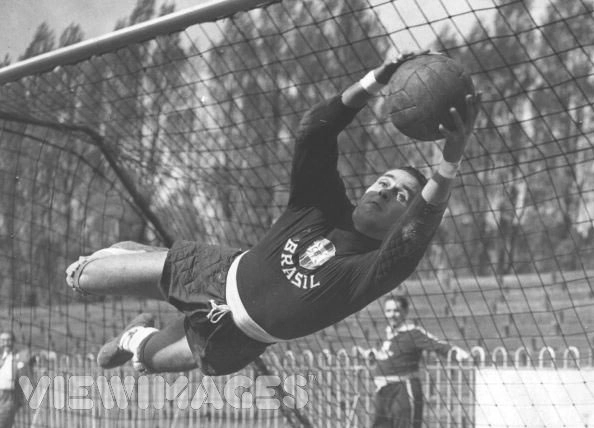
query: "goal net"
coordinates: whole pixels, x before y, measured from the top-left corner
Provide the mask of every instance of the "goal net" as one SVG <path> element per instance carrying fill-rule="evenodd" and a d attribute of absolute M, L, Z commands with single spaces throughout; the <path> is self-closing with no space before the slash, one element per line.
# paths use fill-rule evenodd
<path fill-rule="evenodd" d="M 106 406 L 97 377 L 114 374 L 97 369 L 94 356 L 101 345 L 141 311 L 154 311 L 163 325 L 177 315 L 167 304 L 135 299 L 80 297 L 67 288 L 63 269 L 77 257 L 126 239 L 168 247 L 177 238 L 248 248 L 257 242 L 286 207 L 293 142 L 300 118 L 314 103 L 340 92 L 384 60 L 403 51 L 433 49 L 462 62 L 483 94 L 482 109 L 443 222 L 414 275 L 392 293 L 410 298 L 410 320 L 437 337 L 471 352 L 474 359 L 463 363 L 427 352 L 422 367 L 424 427 L 524 426 L 528 427 L 591 426 L 594 422 L 592 353 L 594 312 L 594 162 L 592 2 L 588 0 L 346 1 L 211 1 L 179 13 L 165 5 L 158 12 L 153 0 L 139 0 L 132 18 L 110 35 L 71 45 L 0 68 L 0 327 L 15 334 L 17 351 L 35 357 L 31 386 L 46 374 L 49 394 L 35 406 L 28 400 L 18 417 L 23 426 L 56 427 L 71 423 L 138 424 L 149 421 L 168 426 L 195 423 L 205 426 L 283 426 L 366 427 L 374 420 L 374 358 L 366 358 L 354 348 L 378 349 L 387 338 L 382 300 L 312 336 L 273 346 L 243 374 L 280 376 L 286 399 L 278 408 L 263 409 L 252 382 L 242 390 L 253 392 L 244 409 L 224 394 L 224 379 L 207 380 L 198 373 L 187 373 L 194 392 L 217 385 L 222 402 L 213 404 L 213 393 L 198 406 L 155 405 L 143 409 L 139 382 L 126 409 Z M 399 165 L 415 165 L 428 176 L 439 160 L 441 142 L 417 142 L 400 134 L 388 119 L 387 88 L 366 107 L 340 137 L 339 171 L 354 202 L 379 173 Z M 59 395 L 74 396 L 55 376 L 92 375 L 88 398 L 96 404 L 91 410 L 57 405 Z M 133 371 L 126 367 L 116 373 L 132 377 Z"/>

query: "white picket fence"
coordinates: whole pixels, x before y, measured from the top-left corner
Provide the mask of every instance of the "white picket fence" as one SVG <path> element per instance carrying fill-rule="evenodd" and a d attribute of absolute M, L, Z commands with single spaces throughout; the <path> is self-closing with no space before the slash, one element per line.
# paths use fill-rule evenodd
<path fill-rule="evenodd" d="M 295 418 L 296 411 L 314 427 L 329 428 L 361 428 L 370 426 L 373 413 L 373 361 L 363 360 L 353 352 L 342 350 L 335 354 L 326 351 L 318 354 L 306 351 L 298 355 L 290 352 L 279 355 L 268 352 L 265 357 L 274 377 L 257 377 L 253 369 L 246 369 L 234 376 L 211 378 L 202 376 L 198 371 L 178 374 L 140 376 L 128 366 L 119 370 L 104 371 L 96 367 L 94 356 L 71 356 L 40 352 L 27 394 L 32 394 L 19 413 L 15 426 L 37 428 L 85 427 L 96 428 L 175 427 L 198 426 L 208 428 L 258 427 L 267 428 L 297 426 L 286 421 L 286 413 Z M 503 348 L 497 348 L 490 352 L 476 346 L 471 351 L 475 361 L 461 365 L 448 358 L 441 361 L 428 356 L 422 369 L 425 400 L 424 419 L 426 427 L 466 428 L 474 427 L 476 414 L 475 387 L 480 371 L 489 368 L 529 367 L 561 370 L 592 370 L 592 351 L 584 359 L 576 348 L 570 347 L 557 354 L 550 347 L 533 354 L 523 347 L 510 353 Z M 271 397 L 272 386 L 278 382 L 284 396 Z M 284 406 L 284 410 L 275 407 Z"/>

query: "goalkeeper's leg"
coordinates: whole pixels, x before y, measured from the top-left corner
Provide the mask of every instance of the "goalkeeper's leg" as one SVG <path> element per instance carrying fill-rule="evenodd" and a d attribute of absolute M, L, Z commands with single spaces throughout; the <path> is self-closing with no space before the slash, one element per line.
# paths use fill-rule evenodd
<path fill-rule="evenodd" d="M 132 358 L 134 367 L 142 372 L 158 373 L 163 372 L 180 372 L 199 368 L 204 375 L 212 376 L 227 375 L 238 371 L 253 361 L 266 350 L 267 344 L 257 342 L 244 335 L 235 325 L 229 312 L 213 324 L 203 312 L 199 311 L 192 316 L 181 318 L 160 330 L 154 328 L 154 317 L 150 314 L 140 314 L 116 337 L 105 344 L 99 352 L 97 359 L 100 366 L 104 368 L 113 368 L 123 364 Z"/>
<path fill-rule="evenodd" d="M 132 359 L 134 367 L 141 372 L 159 373 L 164 372 L 178 372 L 191 370 L 199 367 L 190 347 L 186 336 L 183 317 L 160 330 L 154 328 L 154 317 L 149 314 L 140 314 L 124 329 L 120 335 L 109 341 L 102 347 L 98 354 L 97 359 L 99 365 L 104 368 L 115 368 Z"/>
<path fill-rule="evenodd" d="M 268 344 L 257 341 L 244 333 L 235 323 L 231 309 L 226 300 L 226 278 L 230 267 L 241 251 L 235 248 L 208 245 L 190 241 L 176 241 L 170 250 L 147 247 L 112 247 L 98 252 L 74 264 L 67 269 L 69 283 L 76 289 L 93 294 L 111 294 L 150 297 L 168 301 L 184 314 L 184 318 L 159 331 L 154 326 L 154 315 L 140 314 L 116 337 L 105 344 L 98 355 L 98 363 L 105 368 L 117 367 L 132 358 L 137 369 L 153 372 L 176 372 L 199 368 L 206 375 L 215 376 L 233 373 L 243 368 L 264 352 Z"/>
<path fill-rule="evenodd" d="M 100 250 L 71 264 L 66 270 L 67 282 L 73 289 L 84 294 L 99 295 L 115 295 L 144 297 L 162 300 L 164 299 L 159 287 L 159 283 L 167 254 L 167 248 L 147 246 L 130 242 L 124 242 L 105 249 Z"/>

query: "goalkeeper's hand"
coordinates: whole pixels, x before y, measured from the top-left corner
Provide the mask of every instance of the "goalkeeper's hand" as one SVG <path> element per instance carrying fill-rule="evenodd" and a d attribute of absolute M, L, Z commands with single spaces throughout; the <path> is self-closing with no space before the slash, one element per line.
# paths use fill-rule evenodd
<path fill-rule="evenodd" d="M 374 71 L 375 78 L 377 82 L 383 84 L 387 84 L 392 76 L 396 71 L 400 65 L 409 60 L 421 55 L 425 55 L 431 52 L 428 49 L 423 51 L 405 51 L 401 53 L 401 54 L 394 58 L 389 58 L 379 67 Z"/>
<path fill-rule="evenodd" d="M 443 124 L 439 124 L 439 131 L 445 139 L 445 143 L 443 151 L 443 159 L 452 163 L 459 163 L 462 158 L 465 149 L 468 143 L 474 127 L 481 105 L 482 94 L 480 91 L 473 94 L 467 94 L 465 98 L 466 108 L 466 113 L 464 117 L 453 107 L 450 110 L 450 115 L 454 123 L 454 129 L 445 128 Z"/>

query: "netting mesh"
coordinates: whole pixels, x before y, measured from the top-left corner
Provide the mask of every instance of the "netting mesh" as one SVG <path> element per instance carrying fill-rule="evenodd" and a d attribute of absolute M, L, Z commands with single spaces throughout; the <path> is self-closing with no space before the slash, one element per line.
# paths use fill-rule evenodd
<path fill-rule="evenodd" d="M 26 76 L 0 86 L 0 289 L 3 325 L 16 333 L 17 341 L 35 351 L 72 355 L 92 353 L 140 310 L 156 310 L 163 322 L 175 315 L 168 306 L 122 298 L 82 299 L 66 289 L 62 271 L 74 258 L 124 239 L 166 245 L 179 238 L 250 248 L 282 212 L 288 197 L 290 163 L 297 124 L 305 111 L 318 101 L 344 89 L 388 56 L 410 49 L 433 48 L 462 62 L 483 94 L 482 111 L 444 220 L 416 274 L 394 292 L 411 297 L 411 318 L 432 333 L 466 349 L 480 346 L 494 366 L 510 364 L 515 351 L 523 346 L 527 367 L 541 357 L 560 373 L 566 368 L 559 357 L 571 348 L 582 385 L 590 368 L 594 310 L 594 198 L 592 1 L 380 1 L 280 2 L 137 44 L 40 74 Z M 373 388 L 366 365 L 351 354 L 352 346 L 376 347 L 384 338 L 385 321 L 379 301 L 350 318 L 313 336 L 273 347 L 263 358 L 270 370 L 291 363 L 297 373 L 316 371 L 318 378 L 310 393 L 316 403 L 299 410 L 315 426 L 367 426 L 371 417 Z M 428 174 L 439 158 L 440 143 L 418 143 L 399 134 L 387 118 L 388 88 L 359 115 L 341 138 L 339 169 L 354 201 L 381 171 L 399 165 L 415 165 Z M 471 368 L 428 361 L 425 415 L 426 426 L 481 426 L 480 413 L 491 414 L 490 403 L 477 399 L 480 382 L 489 383 Z M 574 396 L 541 426 L 559 426 L 564 417 L 574 418 Z M 554 386 L 564 393 L 572 389 L 560 374 Z M 594 417 L 581 409 L 579 426 Z M 503 415 L 492 426 L 507 426 Z M 45 419 L 42 426 L 59 426 Z M 584 408 L 593 407 L 593 394 Z"/>

